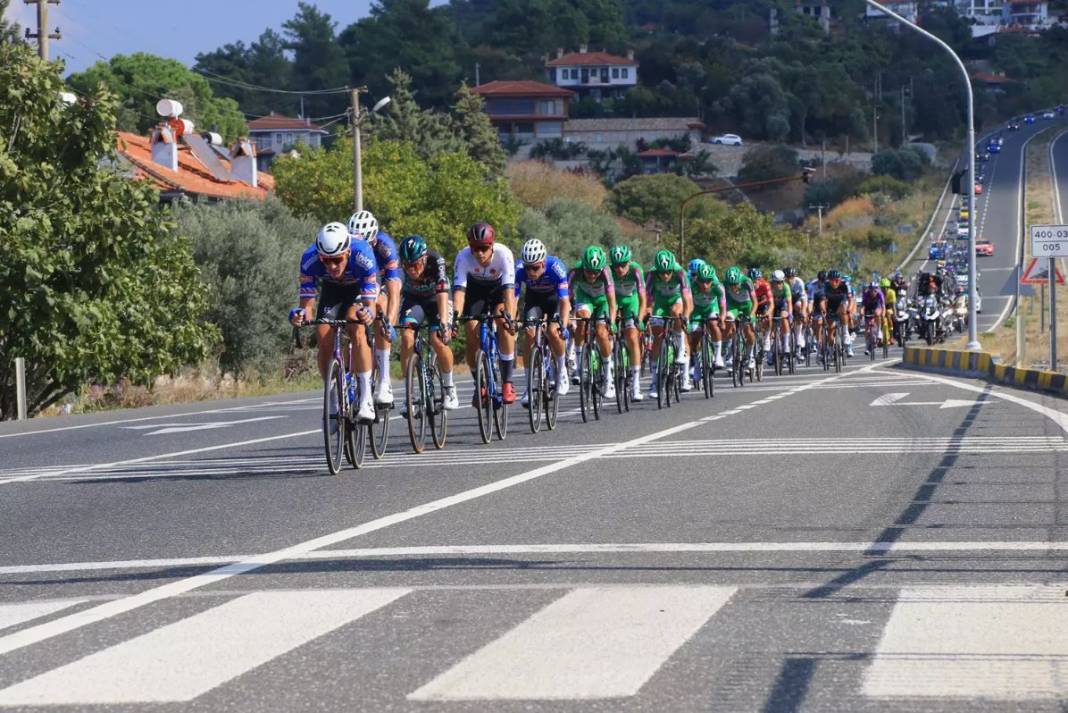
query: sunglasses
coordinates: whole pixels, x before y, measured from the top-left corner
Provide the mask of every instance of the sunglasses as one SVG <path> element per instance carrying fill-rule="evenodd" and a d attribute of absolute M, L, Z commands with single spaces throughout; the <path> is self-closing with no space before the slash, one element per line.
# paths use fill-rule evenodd
<path fill-rule="evenodd" d="M 492 246 L 488 245 L 480 245 L 482 246 L 475 245 L 470 248 L 473 253 L 484 254 L 484 253 L 492 251 Z"/>
<path fill-rule="evenodd" d="M 584 269 L 583 272 L 585 277 L 591 280 L 597 278 L 601 273 L 600 271 L 592 270 L 588 270 Z"/>
<path fill-rule="evenodd" d="M 326 265 L 340 265 L 345 261 L 346 257 L 320 257 L 320 261 Z"/>
<path fill-rule="evenodd" d="M 525 269 L 528 274 L 537 274 L 542 272 L 545 268 L 545 262 L 538 262 L 540 263 L 529 264 L 525 265 Z"/>

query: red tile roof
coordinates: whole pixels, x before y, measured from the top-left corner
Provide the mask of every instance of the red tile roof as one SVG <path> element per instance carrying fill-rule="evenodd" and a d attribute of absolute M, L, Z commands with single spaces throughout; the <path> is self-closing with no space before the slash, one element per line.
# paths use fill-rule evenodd
<path fill-rule="evenodd" d="M 319 126 L 310 122 L 310 120 L 279 115 L 272 112 L 270 115 L 258 118 L 248 122 L 249 131 L 281 130 L 306 130 L 327 132 Z"/>
<path fill-rule="evenodd" d="M 648 149 L 638 152 L 637 156 L 640 158 L 667 157 L 676 157 L 680 155 L 677 151 L 667 148 L 651 148 L 653 149 Z"/>
<path fill-rule="evenodd" d="M 603 52 L 572 52 L 546 62 L 546 67 L 582 65 L 621 65 L 634 66 L 638 64 L 635 60 Z"/>
<path fill-rule="evenodd" d="M 1002 74 L 997 74 L 986 72 L 978 72 L 972 75 L 972 78 L 977 81 L 989 84 L 995 84 L 1018 83 L 1018 81 L 1007 77 Z"/>
<path fill-rule="evenodd" d="M 484 96 L 546 97 L 573 97 L 575 92 L 552 85 L 540 82 L 527 80 L 511 81 L 503 81 L 499 80 L 489 82 L 472 88 L 472 92 Z"/>
<path fill-rule="evenodd" d="M 117 148 L 120 154 L 135 166 L 135 175 L 150 181 L 163 191 L 176 191 L 222 199 L 251 198 L 262 200 L 275 189 L 273 176 L 264 172 L 258 172 L 258 188 L 239 181 L 220 181 L 200 162 L 188 146 L 181 145 L 178 152 L 179 170 L 173 171 L 152 161 L 150 141 L 148 137 L 126 132 L 117 132 Z M 225 167 L 230 168 L 229 161 L 219 158 Z"/>

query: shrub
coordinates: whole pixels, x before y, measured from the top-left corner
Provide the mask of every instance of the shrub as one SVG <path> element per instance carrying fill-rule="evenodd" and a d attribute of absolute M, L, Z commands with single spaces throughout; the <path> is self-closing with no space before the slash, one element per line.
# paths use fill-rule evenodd
<path fill-rule="evenodd" d="M 799 174 L 800 168 L 797 151 L 785 145 L 759 145 L 748 150 L 743 157 L 742 165 L 738 174 L 739 182 L 747 182 L 769 180 Z"/>
<path fill-rule="evenodd" d="M 857 192 L 866 195 L 883 194 L 894 200 L 900 200 L 908 196 L 914 191 L 911 184 L 888 175 L 881 175 L 868 177 L 857 186 Z"/>
<path fill-rule="evenodd" d="M 517 199 L 526 206 L 541 208 L 549 202 L 562 196 L 586 204 L 595 209 L 601 209 L 608 196 L 608 191 L 595 176 L 558 169 L 547 163 L 539 161 L 523 161 L 510 164 L 506 170 L 506 176 Z"/>
<path fill-rule="evenodd" d="M 886 149 L 875 154 L 872 158 L 872 172 L 876 175 L 887 175 L 903 181 L 911 181 L 919 177 L 930 164 L 930 157 L 921 149 L 914 146 L 906 146 L 899 149 Z"/>

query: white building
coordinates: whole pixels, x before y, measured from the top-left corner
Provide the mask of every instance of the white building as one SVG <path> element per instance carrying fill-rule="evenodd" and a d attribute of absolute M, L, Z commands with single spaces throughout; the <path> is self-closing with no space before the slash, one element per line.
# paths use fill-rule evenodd
<path fill-rule="evenodd" d="M 882 0 L 882 4 L 909 21 L 915 23 L 919 16 L 919 2 L 916 0 Z M 880 10 L 869 5 L 865 5 L 865 20 L 870 21 L 888 21 L 895 22 L 891 17 Z"/>
<path fill-rule="evenodd" d="M 573 91 L 581 97 L 589 96 L 599 101 L 604 98 L 621 96 L 637 84 L 639 63 L 634 59 L 633 51 L 628 51 L 627 56 L 623 57 L 603 52 L 589 52 L 586 45 L 582 45 L 578 52 L 565 53 L 563 49 L 558 49 L 554 58 L 545 62 L 548 80 L 556 86 Z"/>
<path fill-rule="evenodd" d="M 271 112 L 268 116 L 261 117 L 248 122 L 250 138 L 255 144 L 261 170 L 266 169 L 276 155 L 299 144 L 311 147 L 320 147 L 323 138 L 329 135 L 327 131 L 307 119 L 288 117 Z"/>

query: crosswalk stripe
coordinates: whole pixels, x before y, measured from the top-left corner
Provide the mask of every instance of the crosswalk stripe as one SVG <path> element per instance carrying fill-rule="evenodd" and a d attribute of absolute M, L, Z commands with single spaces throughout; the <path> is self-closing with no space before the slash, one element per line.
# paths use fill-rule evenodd
<path fill-rule="evenodd" d="M 980 698 L 1001 700 L 1068 699 L 1068 618 L 1065 613 L 1064 586 L 999 586 L 917 587 L 902 589 L 862 685 L 865 695 L 872 697 Z"/>
<path fill-rule="evenodd" d="M 188 701 L 280 655 L 382 607 L 410 592 L 400 588 L 378 588 L 261 592 L 249 594 L 90 655 L 0 691 L 0 705 L 77 705 L 176 702 Z"/>
<path fill-rule="evenodd" d="M 733 596 L 735 587 L 696 586 L 577 588 L 409 695 L 409 700 L 492 700 L 597 699 L 633 696 L 663 663 Z"/>
<path fill-rule="evenodd" d="M 42 617 L 82 603 L 85 599 L 54 599 L 26 602 L 0 604 L 0 630 Z"/>

